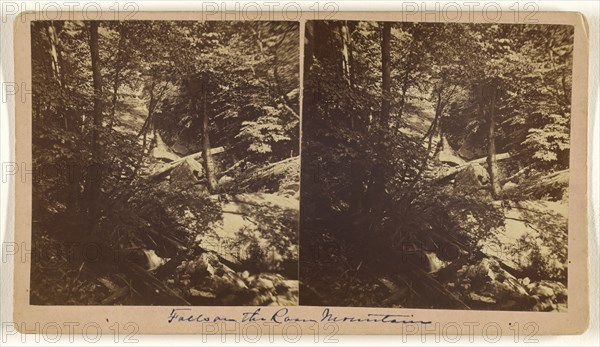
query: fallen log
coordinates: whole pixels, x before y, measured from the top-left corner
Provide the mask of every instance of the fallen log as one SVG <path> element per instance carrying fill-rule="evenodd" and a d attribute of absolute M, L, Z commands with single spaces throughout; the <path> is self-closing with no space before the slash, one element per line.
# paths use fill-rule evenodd
<path fill-rule="evenodd" d="M 483 157 L 467 162 L 464 164 L 454 167 L 447 171 L 442 173 L 441 177 L 436 178 L 436 181 L 440 181 L 445 179 L 456 174 L 465 169 L 471 165 L 478 164 L 482 164 L 487 161 L 487 157 Z M 507 159 L 511 157 L 509 153 L 496 154 L 496 161 L 501 161 Z"/>
<path fill-rule="evenodd" d="M 149 179 L 155 179 L 160 177 L 167 173 L 185 161 L 189 159 L 197 160 L 202 164 L 202 152 L 200 151 L 180 158 L 169 163 L 165 165 L 157 171 L 153 173 L 148 176 Z M 219 154 L 225 152 L 224 147 L 219 147 L 211 149 L 211 155 Z"/>
<path fill-rule="evenodd" d="M 244 160 L 239 160 L 241 161 L 238 161 L 230 167 L 227 169 L 219 173 L 218 172 L 219 179 L 224 176 L 235 170 L 241 166 L 244 162 Z"/>

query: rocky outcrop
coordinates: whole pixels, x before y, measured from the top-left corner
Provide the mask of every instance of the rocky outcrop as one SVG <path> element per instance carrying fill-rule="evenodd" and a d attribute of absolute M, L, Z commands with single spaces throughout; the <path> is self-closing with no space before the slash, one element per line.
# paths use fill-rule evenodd
<path fill-rule="evenodd" d="M 489 175 L 486 169 L 482 165 L 478 164 L 469 164 L 465 169 L 461 171 L 456 175 L 455 182 L 456 186 L 466 187 L 474 189 L 479 189 L 486 188 L 489 183 Z"/>
<path fill-rule="evenodd" d="M 268 305 L 285 306 L 298 305 L 298 280 L 288 280 L 279 274 L 261 273 L 252 275 L 247 270 L 236 272 L 222 262 L 215 252 L 204 252 L 198 257 L 181 263 L 177 268 L 175 277 L 167 281 L 182 289 L 181 295 L 193 304 L 200 305 L 241 305 L 264 306 Z"/>
<path fill-rule="evenodd" d="M 172 169 L 168 178 L 170 183 L 178 187 L 188 188 L 192 187 L 197 186 L 204 180 L 204 170 L 201 164 L 197 161 L 192 158 L 188 158 Z M 202 187 L 205 189 L 203 184 Z"/>
<path fill-rule="evenodd" d="M 498 260 L 491 258 L 483 258 L 478 263 L 464 265 L 457 271 L 455 280 L 445 283 L 447 288 L 461 297 L 471 307 L 475 309 L 494 309 L 524 311 L 565 311 L 567 307 L 567 291 L 565 286 L 559 282 L 543 280 L 538 282 L 533 282 L 528 278 L 517 278 L 504 269 Z"/>

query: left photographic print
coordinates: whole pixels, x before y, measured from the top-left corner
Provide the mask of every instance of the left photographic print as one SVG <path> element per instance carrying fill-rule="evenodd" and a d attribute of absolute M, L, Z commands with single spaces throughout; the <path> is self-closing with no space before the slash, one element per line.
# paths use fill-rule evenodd
<path fill-rule="evenodd" d="M 32 254 L 30 300 L 31 305 L 101 305 L 290 306 L 298 304 L 299 127 L 299 22 L 275 21 L 200 22 L 196 21 L 34 21 L 31 26 L 33 147 Z"/>

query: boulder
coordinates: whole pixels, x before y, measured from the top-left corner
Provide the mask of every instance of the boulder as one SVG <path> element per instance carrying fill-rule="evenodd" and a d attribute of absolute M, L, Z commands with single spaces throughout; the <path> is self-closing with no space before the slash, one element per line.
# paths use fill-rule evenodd
<path fill-rule="evenodd" d="M 566 302 L 568 295 L 567 289 L 565 285 L 559 282 L 546 280 L 543 280 L 537 283 L 532 283 L 529 287 L 530 293 L 541 298 L 552 298 L 557 302 Z"/>
<path fill-rule="evenodd" d="M 221 186 L 225 185 L 231 182 L 233 182 L 234 179 L 231 176 L 225 175 L 220 178 L 219 177 L 218 184 Z"/>
<path fill-rule="evenodd" d="M 259 305 L 282 306 L 294 306 L 298 305 L 298 294 L 299 282 L 296 280 L 288 280 L 278 274 L 263 273 L 256 276 L 253 282 L 249 282 L 250 292 L 253 293 L 254 297 L 252 301 L 252 305 L 261 306 Z"/>
<path fill-rule="evenodd" d="M 470 282 L 474 288 L 480 287 L 494 280 L 495 279 L 495 275 L 491 267 L 499 267 L 496 261 L 487 258 L 483 258 L 479 263 L 475 265 L 471 265 L 466 272 L 465 276 L 470 279 Z"/>
<path fill-rule="evenodd" d="M 469 266 L 465 266 L 457 271 L 458 285 L 453 285 L 451 290 L 463 292 L 467 299 L 473 302 L 475 307 L 481 307 L 512 310 L 518 310 L 529 309 L 536 302 L 529 297 L 528 292 L 522 282 L 506 271 L 501 266 L 498 260 L 489 258 L 484 258 L 477 263 Z"/>
<path fill-rule="evenodd" d="M 189 291 L 191 296 L 196 297 L 206 298 L 211 299 L 215 299 L 216 297 L 217 296 L 213 293 L 209 291 L 204 291 L 198 290 L 194 288 L 191 288 Z"/>
<path fill-rule="evenodd" d="M 513 189 L 518 188 L 518 185 L 515 183 L 511 181 L 507 182 L 503 185 L 502 190 L 505 191 Z"/>
<path fill-rule="evenodd" d="M 171 184 L 183 188 L 190 188 L 198 185 L 204 177 L 204 171 L 202 165 L 197 161 L 192 158 L 188 158 L 172 169 L 169 179 Z"/>
<path fill-rule="evenodd" d="M 494 298 L 487 296 L 480 295 L 475 293 L 469 293 L 470 300 L 482 302 L 488 304 L 495 304 L 496 302 L 496 300 Z"/>
<path fill-rule="evenodd" d="M 457 174 L 455 180 L 455 185 L 473 189 L 479 189 L 487 186 L 489 182 L 489 175 L 486 169 L 482 165 L 478 164 L 471 164 Z"/>
<path fill-rule="evenodd" d="M 541 298 L 550 298 L 554 296 L 555 295 L 553 289 L 547 286 L 542 285 L 538 285 L 533 291 L 533 293 Z"/>
<path fill-rule="evenodd" d="M 537 303 L 533 306 L 532 311 L 539 312 L 546 312 L 553 311 L 556 307 L 551 300 L 547 299 L 546 299 Z"/>
<path fill-rule="evenodd" d="M 264 278 L 260 278 L 256 283 L 257 287 L 261 289 L 265 289 L 267 290 L 274 289 L 274 285 L 272 281 L 268 279 Z"/>
<path fill-rule="evenodd" d="M 194 259 L 183 262 L 177 269 L 178 274 L 182 284 L 186 287 L 188 296 L 192 297 L 193 302 L 199 302 L 204 304 L 227 305 L 239 304 L 241 300 L 247 296 L 249 289 L 247 284 L 242 277 L 230 268 L 222 263 L 216 253 L 212 252 L 205 252 Z"/>

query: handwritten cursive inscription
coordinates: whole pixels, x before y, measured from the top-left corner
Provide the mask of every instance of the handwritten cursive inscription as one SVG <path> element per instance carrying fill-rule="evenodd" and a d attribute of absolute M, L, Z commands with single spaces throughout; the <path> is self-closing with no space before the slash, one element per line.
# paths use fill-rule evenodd
<path fill-rule="evenodd" d="M 167 318 L 168 323 L 178 322 L 187 323 L 207 323 L 230 322 L 238 322 L 242 323 L 253 322 L 271 322 L 281 324 L 294 322 L 295 323 L 317 323 L 321 322 L 325 323 L 329 322 L 342 323 L 373 323 L 396 324 L 419 324 L 424 325 L 431 324 L 431 321 L 417 320 L 409 319 L 412 315 L 370 313 L 363 317 L 347 316 L 339 316 L 332 312 L 329 308 L 325 308 L 320 317 L 305 317 L 293 316 L 288 308 L 282 308 L 277 310 L 271 314 L 265 314 L 259 307 L 253 311 L 244 312 L 238 317 L 227 317 L 220 315 L 210 315 L 193 313 L 191 308 L 174 308 Z"/>

